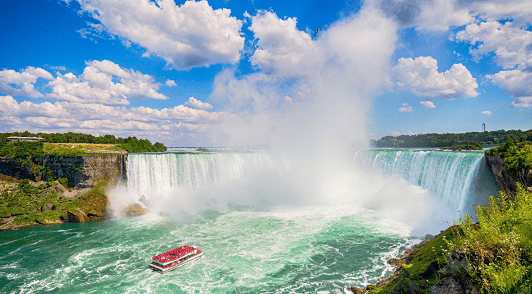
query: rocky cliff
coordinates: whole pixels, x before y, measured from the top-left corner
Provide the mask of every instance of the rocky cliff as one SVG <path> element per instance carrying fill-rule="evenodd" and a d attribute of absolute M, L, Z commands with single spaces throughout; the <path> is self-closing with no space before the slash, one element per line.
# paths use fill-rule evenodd
<path fill-rule="evenodd" d="M 532 190 L 532 170 L 526 170 L 523 168 L 520 169 L 513 175 L 509 173 L 507 165 L 503 158 L 502 158 L 498 152 L 492 155 L 486 154 L 486 159 L 489 167 L 494 176 L 499 187 L 499 191 L 504 191 L 509 197 L 513 199 L 516 191 L 516 182 L 520 182 L 523 186 L 528 187 L 529 190 Z"/>
<path fill-rule="evenodd" d="M 127 175 L 125 164 L 127 159 L 127 155 L 114 155 L 68 157 L 56 157 L 52 156 L 32 158 L 33 162 L 37 165 L 42 166 L 53 172 L 55 178 L 67 178 L 69 181 L 69 186 L 76 188 L 86 188 L 95 186 L 100 181 L 105 180 L 110 185 L 115 185 L 119 182 L 125 180 Z M 51 175 L 38 175 L 31 167 L 23 166 L 18 160 L 5 157 L 0 157 L 0 173 L 18 179 L 29 179 L 33 181 L 40 180 L 46 180 Z"/>

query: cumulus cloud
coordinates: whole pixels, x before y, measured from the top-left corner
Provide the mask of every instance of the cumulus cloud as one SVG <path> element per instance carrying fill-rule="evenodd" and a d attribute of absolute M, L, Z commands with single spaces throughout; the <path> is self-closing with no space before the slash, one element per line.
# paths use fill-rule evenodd
<path fill-rule="evenodd" d="M 509 94 L 517 100 L 511 104 L 515 107 L 532 107 L 532 72 L 527 65 L 532 64 L 532 61 L 525 63 L 516 69 L 515 70 L 501 71 L 492 75 L 485 76 L 495 84 L 498 85 L 509 93 Z"/>
<path fill-rule="evenodd" d="M 492 115 L 491 111 L 482 111 L 481 113 L 485 115 L 490 116 Z"/>
<path fill-rule="evenodd" d="M 251 64 L 257 66 L 267 72 L 285 76 L 304 76 L 309 74 L 318 70 L 323 62 L 323 55 L 319 52 L 321 48 L 313 41 L 308 33 L 301 31 L 296 28 L 297 20 L 293 18 L 279 19 L 275 13 L 268 11 L 259 11 L 256 16 L 251 17 L 252 24 L 249 28 L 255 36 L 257 48 L 251 58 Z"/>
<path fill-rule="evenodd" d="M 407 104 L 409 103 L 403 103 L 403 107 L 399 108 L 399 111 L 402 112 L 412 112 L 413 110 L 413 108 L 412 107 Z"/>
<path fill-rule="evenodd" d="M 497 64 L 506 69 L 512 68 L 532 58 L 532 32 L 514 23 L 509 21 L 503 24 L 497 21 L 489 21 L 476 24 L 471 24 L 465 27 L 466 28 L 456 34 L 456 40 L 471 43 L 470 52 L 477 61 L 484 56 L 493 52 L 495 53 L 494 60 Z"/>
<path fill-rule="evenodd" d="M 194 98 L 195 97 L 189 97 L 188 101 L 185 104 L 185 106 L 189 107 L 189 108 L 205 110 L 210 109 L 214 108 L 213 107 L 211 104 L 203 102 Z"/>
<path fill-rule="evenodd" d="M 44 102 L 39 104 L 26 101 L 18 103 L 12 96 L 0 96 L 0 120 L 4 131 L 26 129 L 34 131 L 49 131 L 66 132 L 71 131 L 96 134 L 97 133 L 110 133 L 122 136 L 136 135 L 159 140 L 165 139 L 169 142 L 179 141 L 186 142 L 200 141 L 206 138 L 208 133 L 213 130 L 213 126 L 233 117 L 226 112 L 210 112 L 194 109 L 181 105 L 172 108 L 156 109 L 145 107 L 135 107 L 129 108 L 96 104 L 83 104 L 75 102 L 58 101 L 54 103 Z"/>
<path fill-rule="evenodd" d="M 168 79 L 165 83 L 166 85 L 170 87 L 175 86 L 177 86 L 176 82 L 173 80 Z"/>
<path fill-rule="evenodd" d="M 437 60 L 429 56 L 427 57 L 419 57 L 415 59 L 409 58 L 400 58 L 397 65 L 393 68 L 392 72 L 397 80 L 397 85 L 412 92 L 416 95 L 429 99 L 447 100 L 462 97 L 474 97 L 478 95 L 476 91 L 478 84 L 466 67 L 461 64 L 455 64 L 448 70 L 442 73 L 438 72 Z"/>
<path fill-rule="evenodd" d="M 123 1 L 119 0 L 77 0 L 80 4 L 82 9 L 102 24 L 92 25 L 85 31 L 79 32 L 86 37 L 94 31 L 104 30 L 110 34 L 126 39 L 147 49 L 147 54 L 154 54 L 166 60 L 169 65 L 179 70 L 221 63 L 236 63 L 240 58 L 240 53 L 244 45 L 244 39 L 241 35 L 240 31 L 242 24 L 240 20 L 230 16 L 231 11 L 227 9 L 214 9 L 205 1 L 187 1 L 178 7 L 173 0 L 160 0 L 156 1 L 138 0 Z"/>
<path fill-rule="evenodd" d="M 532 5 L 530 1 L 514 0 L 492 0 L 490 1 L 480 0 L 379 0 L 368 0 L 367 3 L 372 4 L 378 7 L 389 17 L 394 18 L 401 27 L 415 27 L 420 30 L 445 31 L 454 26 L 461 26 L 473 23 L 478 19 L 511 19 L 521 24 L 526 24 L 532 20 Z"/>
<path fill-rule="evenodd" d="M 58 71 L 56 79 L 48 72 L 41 68 L 29 67 L 20 72 L 5 69 L 0 72 L 0 93 L 36 98 L 49 98 L 80 103 L 99 103 L 107 105 L 128 105 L 130 99 L 137 100 L 148 98 L 155 99 L 168 99 L 165 95 L 157 92 L 160 84 L 154 81 L 153 77 L 131 69 L 125 69 L 108 60 L 98 61 L 86 62 L 86 67 L 81 75 L 77 76 L 71 73 L 62 74 Z M 43 86 L 51 88 L 52 92 L 45 95 L 33 88 L 39 77 L 50 81 Z"/>
<path fill-rule="evenodd" d="M 52 93 L 47 94 L 48 97 L 60 100 L 83 103 L 100 103 L 108 105 L 129 105 L 128 99 L 140 100 L 145 98 L 160 99 L 167 99 L 166 96 L 157 92 L 158 88 L 160 84 L 155 82 L 152 76 L 143 74 L 132 69 L 125 69 L 114 63 L 107 60 L 101 61 L 89 61 L 82 74 L 78 77 L 70 73 L 63 75 L 57 72 L 57 78 L 46 85 L 52 89 Z M 114 82 L 113 79 L 118 79 L 118 82 Z"/>
<path fill-rule="evenodd" d="M 48 80 L 52 80 L 53 76 L 48 72 L 41 68 L 36 68 L 31 66 L 19 72 L 12 70 L 4 69 L 0 71 L 0 92 L 6 94 L 17 96 L 24 96 L 34 98 L 38 98 L 45 96 L 39 92 L 34 88 L 34 84 L 36 83 L 38 78 L 42 78 Z"/>
<path fill-rule="evenodd" d="M 436 107 L 432 101 L 420 101 L 420 103 L 424 109 L 427 109 L 436 108 Z"/>

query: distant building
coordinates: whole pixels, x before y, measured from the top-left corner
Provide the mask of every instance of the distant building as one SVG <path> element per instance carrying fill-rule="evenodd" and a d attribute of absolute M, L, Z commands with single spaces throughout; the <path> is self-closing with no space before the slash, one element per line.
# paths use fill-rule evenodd
<path fill-rule="evenodd" d="M 44 142 L 45 140 L 44 138 L 36 137 L 8 137 L 7 140 L 9 142 Z"/>

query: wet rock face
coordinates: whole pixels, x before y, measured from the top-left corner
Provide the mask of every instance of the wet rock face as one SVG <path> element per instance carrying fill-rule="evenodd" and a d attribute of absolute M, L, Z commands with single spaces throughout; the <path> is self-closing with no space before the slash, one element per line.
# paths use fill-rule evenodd
<path fill-rule="evenodd" d="M 522 169 L 518 171 L 515 178 L 508 172 L 507 165 L 497 152 L 495 155 L 490 155 L 486 154 L 486 158 L 489 168 L 492 172 L 499 187 L 499 190 L 504 191 L 512 200 L 514 197 L 514 195 L 517 189 L 516 186 L 516 182 L 520 182 L 526 187 L 532 188 L 532 170 L 528 170 Z"/>
<path fill-rule="evenodd" d="M 120 154 L 114 155 L 90 156 L 68 157 L 57 157 L 51 156 L 39 158 L 33 158 L 36 164 L 44 166 L 51 169 L 57 178 L 69 178 L 69 187 L 78 188 L 87 188 L 94 187 L 99 181 L 106 180 L 108 184 L 113 186 L 126 178 L 126 165 L 127 155 Z M 0 174 L 6 175 L 18 179 L 29 179 L 33 181 L 40 180 L 47 180 L 46 175 L 38 179 L 31 172 L 31 168 L 23 166 L 15 159 L 4 157 L 0 157 Z"/>
<path fill-rule="evenodd" d="M 490 155 L 486 154 L 486 158 L 489 168 L 492 172 L 499 187 L 499 190 L 504 191 L 509 197 L 514 198 L 514 191 L 516 191 L 516 181 L 509 173 L 507 169 L 507 165 L 497 152 L 495 155 Z"/>
<path fill-rule="evenodd" d="M 90 221 L 89 217 L 86 214 L 79 210 L 75 210 L 77 211 L 68 211 L 67 214 L 68 222 L 75 222 L 80 223 Z"/>
<path fill-rule="evenodd" d="M 133 203 L 126 207 L 122 212 L 123 215 L 126 216 L 137 216 L 147 214 L 150 210 L 147 208 L 143 208 L 140 204 L 136 203 Z"/>
<path fill-rule="evenodd" d="M 479 292 L 474 288 L 460 280 L 458 277 L 452 276 L 444 276 L 437 285 L 432 286 L 431 290 L 433 294 L 478 294 Z"/>

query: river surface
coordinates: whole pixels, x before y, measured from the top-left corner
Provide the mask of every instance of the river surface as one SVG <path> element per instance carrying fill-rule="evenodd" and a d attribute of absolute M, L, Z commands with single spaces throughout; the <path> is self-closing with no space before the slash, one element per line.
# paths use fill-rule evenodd
<path fill-rule="evenodd" d="M 119 200 L 136 199 L 142 194 L 151 202 L 154 212 L 140 217 L 120 218 L 97 222 L 34 227 L 0 233 L 0 287 L 2 293 L 327 293 L 347 293 L 350 286 L 365 287 L 392 273 L 392 268 L 385 262 L 422 238 L 409 223 L 392 218 L 379 207 L 355 205 L 358 201 L 297 203 L 278 201 L 279 205 L 251 205 L 262 201 L 260 197 L 238 203 L 240 195 L 224 198 L 216 197 L 237 190 L 239 194 L 254 193 L 259 189 L 242 188 L 235 183 L 263 167 L 290 170 L 284 159 L 263 153 L 225 154 L 198 154 L 172 152 L 160 155 L 132 154 L 128 160 L 128 184 L 114 192 Z M 443 211 L 446 218 L 458 216 L 454 213 L 470 204 L 483 202 L 495 188 L 485 170 L 482 153 L 393 150 L 382 150 L 356 154 L 354 163 L 366 169 L 402 178 L 422 192 L 434 211 Z M 162 275 L 148 269 L 151 257 L 184 244 L 195 245 L 204 252 L 204 257 L 196 262 Z M 194 199 L 216 203 L 181 211 L 175 202 L 189 204 Z M 115 199 L 111 203 L 116 209 L 121 203 Z"/>

